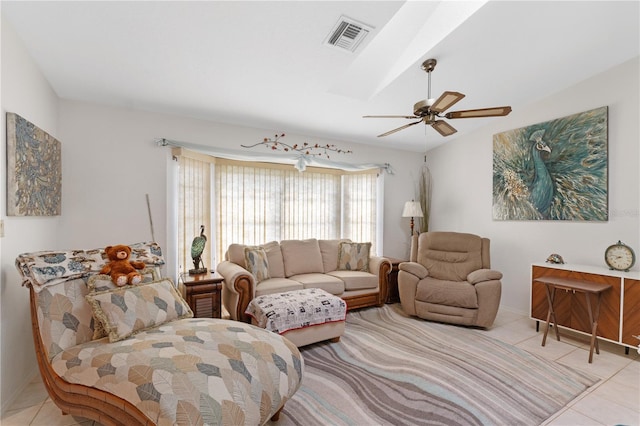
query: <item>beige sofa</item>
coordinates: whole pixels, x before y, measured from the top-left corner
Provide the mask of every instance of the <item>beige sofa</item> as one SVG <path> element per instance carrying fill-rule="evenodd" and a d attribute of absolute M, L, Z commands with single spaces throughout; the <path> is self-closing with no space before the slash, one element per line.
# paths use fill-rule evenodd
<path fill-rule="evenodd" d="M 284 240 L 280 242 L 270 242 L 260 246 L 249 246 L 231 243 L 223 261 L 217 265 L 217 271 L 224 279 L 222 295 L 224 305 L 232 319 L 249 322 L 250 318 L 244 313 L 253 297 L 307 288 L 320 288 L 345 300 L 349 309 L 371 306 L 382 306 L 386 301 L 388 279 L 391 263 L 386 258 L 369 255 L 369 243 L 354 243 L 349 240 L 328 240 L 309 239 L 305 240 Z"/>
<path fill-rule="evenodd" d="M 490 269 L 490 243 L 489 239 L 466 233 L 446 232 L 427 232 L 413 236 L 410 262 L 399 263 L 398 287 L 402 308 L 407 314 L 434 321 L 487 328 L 493 324 L 498 311 L 501 295 L 501 272 Z"/>

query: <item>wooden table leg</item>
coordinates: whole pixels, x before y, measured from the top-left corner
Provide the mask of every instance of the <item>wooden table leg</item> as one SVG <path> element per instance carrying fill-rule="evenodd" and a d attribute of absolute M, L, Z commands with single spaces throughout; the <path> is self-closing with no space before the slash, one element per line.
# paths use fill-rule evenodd
<path fill-rule="evenodd" d="M 585 293 L 589 317 L 592 327 L 592 333 L 590 342 L 589 363 L 592 363 L 594 347 L 598 355 L 599 353 L 599 346 L 597 338 L 597 330 L 599 315 L 601 300 L 601 293 L 598 293 L 597 303 L 596 306 L 595 313 L 592 313 L 591 304 L 589 293 Z"/>
<path fill-rule="evenodd" d="M 560 341 L 559 331 L 555 314 L 553 304 L 555 297 L 555 287 L 549 285 L 545 285 L 548 303 L 549 307 L 546 321 L 546 325 L 541 346 L 545 346 L 548 333 L 550 327 L 552 322 L 555 328 L 556 336 L 557 340 Z"/>

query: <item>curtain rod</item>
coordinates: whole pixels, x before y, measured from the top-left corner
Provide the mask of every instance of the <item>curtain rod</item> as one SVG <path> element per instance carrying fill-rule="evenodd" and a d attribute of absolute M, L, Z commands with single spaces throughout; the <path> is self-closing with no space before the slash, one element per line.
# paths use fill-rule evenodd
<path fill-rule="evenodd" d="M 380 169 L 384 170 L 389 174 L 394 174 L 394 170 L 389 163 L 379 164 L 374 163 L 356 164 L 345 163 L 303 154 L 250 154 L 245 151 L 233 150 L 162 138 L 156 140 L 156 144 L 161 147 L 169 146 L 186 148 L 198 152 L 222 158 L 241 161 L 259 161 L 263 162 L 292 164 L 297 170 L 301 172 L 305 170 L 307 166 L 314 166 L 338 169 L 348 171 L 358 171 L 374 169 Z"/>

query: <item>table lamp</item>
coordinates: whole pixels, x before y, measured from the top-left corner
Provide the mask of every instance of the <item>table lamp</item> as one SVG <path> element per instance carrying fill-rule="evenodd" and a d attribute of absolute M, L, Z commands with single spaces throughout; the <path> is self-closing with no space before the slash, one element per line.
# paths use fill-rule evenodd
<path fill-rule="evenodd" d="M 402 213 L 402 217 L 409 217 L 411 218 L 410 222 L 410 226 L 411 236 L 413 236 L 414 230 L 414 217 L 422 218 L 423 214 L 421 208 L 420 203 L 412 200 L 405 203 L 404 208 Z"/>

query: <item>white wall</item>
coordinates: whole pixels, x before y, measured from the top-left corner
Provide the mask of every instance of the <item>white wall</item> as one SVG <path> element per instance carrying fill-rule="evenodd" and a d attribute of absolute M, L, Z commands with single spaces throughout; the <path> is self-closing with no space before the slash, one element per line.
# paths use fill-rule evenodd
<path fill-rule="evenodd" d="M 6 218 L 5 181 L 1 182 L 2 217 L 5 221 L 6 237 L 0 240 L 0 260 L 2 264 L 1 303 L 2 327 L 2 367 L 0 371 L 2 383 L 2 411 L 7 408 L 33 376 L 37 374 L 29 317 L 28 290 L 20 286 L 20 278 L 14 266 L 15 257 L 22 252 L 52 249 L 94 248 L 112 244 L 152 240 L 145 195 L 150 197 L 156 240 L 165 250 L 169 262 L 176 242 L 170 233 L 173 222 L 170 206 L 172 171 L 175 166 L 168 148 L 160 148 L 155 143 L 158 137 L 224 148 L 241 150 L 240 144 L 251 144 L 284 129 L 253 129 L 179 117 L 58 99 L 45 80 L 10 27 L 3 18 L 2 25 L 2 111 L 16 112 L 56 137 L 62 145 L 62 215 L 54 218 Z M 288 133 L 286 137 L 288 143 L 316 142 L 337 144 L 340 148 L 353 150 L 353 154 L 339 156 L 340 161 L 355 163 L 389 163 L 395 168 L 395 175 L 385 174 L 384 239 L 383 254 L 394 257 L 408 257 L 408 219 L 400 218 L 404 202 L 415 197 L 416 180 L 423 156 L 391 149 L 372 148 L 345 141 L 318 140 Z M 6 164 L 4 113 L 2 119 L 2 164 Z M 167 268 L 166 273 L 175 277 L 174 268 Z"/>
<path fill-rule="evenodd" d="M 170 252 L 174 244 L 170 234 L 171 227 L 169 205 L 171 170 L 176 165 L 171 161 L 170 148 L 157 146 L 156 140 L 162 138 L 239 151 L 241 144 L 253 144 L 281 130 L 260 130 L 160 114 L 100 106 L 71 101 L 60 101 L 60 132 L 64 149 L 62 227 L 65 231 L 58 243 L 65 247 L 91 247 L 120 242 L 127 243 L 151 239 L 145 194 L 150 196 L 156 240 Z M 414 196 L 415 182 L 422 159 L 420 155 L 396 150 L 378 149 L 341 141 L 309 139 L 299 135 L 287 134 L 286 142 L 292 144 L 307 141 L 320 144 L 333 143 L 342 148 L 353 150 L 352 154 L 336 154 L 331 157 L 342 162 L 357 163 L 392 163 L 396 174 L 385 174 L 385 202 L 384 255 L 401 257 L 408 256 L 408 221 L 400 217 L 403 203 Z M 263 154 L 259 147 L 255 152 Z"/>
<path fill-rule="evenodd" d="M 427 159 L 433 178 L 431 230 L 449 230 L 475 233 L 491 238 L 492 267 L 504 272 L 502 306 L 524 313 L 529 311 L 530 264 L 534 262 L 544 262 L 550 253 L 560 253 L 567 263 L 604 266 L 604 249 L 620 239 L 630 245 L 640 256 L 640 179 L 639 164 L 640 156 L 639 139 L 640 95 L 638 57 L 609 71 L 574 86 L 526 108 L 517 108 L 507 117 L 496 120 L 492 126 L 446 144 L 428 152 Z M 602 106 L 608 106 L 609 204 L 609 221 L 603 222 L 533 221 L 493 221 L 492 216 L 492 140 L 493 134 L 582 112 Z M 638 263 L 634 269 L 640 270 Z"/>
<path fill-rule="evenodd" d="M 30 121 L 58 139 L 58 98 L 31 59 L 9 23 L 3 17 L 1 24 L 1 97 L 2 115 L 0 127 L 0 171 L 0 204 L 5 227 L 5 237 L 0 239 L 0 346 L 0 372 L 2 409 L 6 409 L 5 402 L 11 401 L 38 372 L 36 367 L 30 323 L 29 292 L 26 287 L 21 287 L 14 264 L 17 254 L 39 248 L 55 247 L 61 220 L 61 217 L 6 217 L 6 112 L 13 112 Z"/>

